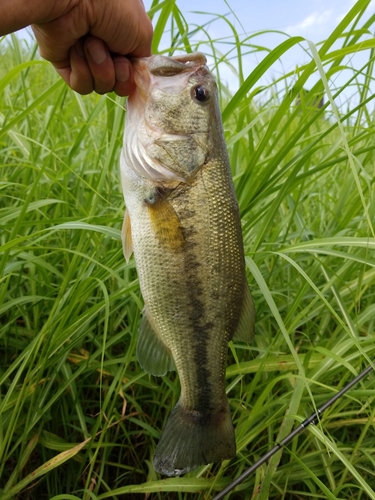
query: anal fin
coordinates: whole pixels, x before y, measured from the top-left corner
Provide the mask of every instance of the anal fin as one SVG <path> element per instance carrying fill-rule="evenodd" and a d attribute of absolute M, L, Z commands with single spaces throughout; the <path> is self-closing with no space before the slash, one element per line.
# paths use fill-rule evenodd
<path fill-rule="evenodd" d="M 241 314 L 239 323 L 236 331 L 233 337 L 233 340 L 237 340 L 247 342 L 249 343 L 253 341 L 254 337 L 255 327 L 255 309 L 253 299 L 251 295 L 249 287 L 246 281 L 244 288 L 244 294 Z"/>
<path fill-rule="evenodd" d="M 137 357 L 140 365 L 149 374 L 157 376 L 163 376 L 169 371 L 175 370 L 174 362 L 170 351 L 163 342 L 154 330 L 149 321 L 145 313 L 140 321 L 139 334 L 136 351 Z"/>

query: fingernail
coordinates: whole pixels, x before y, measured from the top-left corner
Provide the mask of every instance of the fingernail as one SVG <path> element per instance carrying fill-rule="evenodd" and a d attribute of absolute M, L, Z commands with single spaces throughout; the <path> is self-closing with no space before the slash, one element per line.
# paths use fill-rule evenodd
<path fill-rule="evenodd" d="M 117 81 L 125 82 L 129 80 L 129 68 L 128 64 L 118 63 L 116 64 L 115 65 L 115 77 Z"/>
<path fill-rule="evenodd" d="M 97 40 L 92 40 L 87 46 L 87 52 L 88 50 L 90 56 L 94 63 L 99 64 L 103 63 L 107 57 L 107 54 L 103 46 L 102 42 L 101 42 Z"/>

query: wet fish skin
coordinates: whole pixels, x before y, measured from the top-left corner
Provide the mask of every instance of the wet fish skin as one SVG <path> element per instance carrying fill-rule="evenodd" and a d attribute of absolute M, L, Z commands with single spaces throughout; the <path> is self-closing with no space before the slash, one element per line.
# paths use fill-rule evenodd
<path fill-rule="evenodd" d="M 129 98 L 121 163 L 122 182 L 127 210 L 123 231 L 125 254 L 128 259 L 133 248 L 145 307 L 139 331 L 137 354 L 141 366 L 151 374 L 162 375 L 176 367 L 181 383 L 181 395 L 166 424 L 155 453 L 154 466 L 157 471 L 169 476 L 184 474 L 196 466 L 235 457 L 235 439 L 225 388 L 225 373 L 228 343 L 234 336 L 240 340 L 250 341 L 254 328 L 254 307 L 246 279 L 240 220 L 222 128 L 215 81 L 209 71 L 201 53 L 171 58 L 155 56 L 134 62 L 137 91 Z"/>

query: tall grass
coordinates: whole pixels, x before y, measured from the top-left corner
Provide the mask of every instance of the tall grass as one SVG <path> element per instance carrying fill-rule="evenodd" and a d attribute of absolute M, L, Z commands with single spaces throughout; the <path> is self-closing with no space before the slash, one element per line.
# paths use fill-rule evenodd
<path fill-rule="evenodd" d="M 113 95 L 80 97 L 59 81 L 48 64 L 35 59 L 35 48 L 27 49 L 14 36 L 0 42 L 0 483 L 0 499 L 105 499 L 135 498 L 208 499 L 229 483 L 375 358 L 374 326 L 375 310 L 374 165 L 375 161 L 373 86 L 374 72 L 374 17 L 368 13 L 369 0 L 359 0 L 326 41 L 317 47 L 298 37 L 288 38 L 263 58 L 248 76 L 242 70 L 249 51 L 258 50 L 250 38 L 240 37 L 235 29 L 226 54 L 218 40 L 211 39 L 202 17 L 202 26 L 188 26 L 176 2 L 155 0 L 150 12 L 155 24 L 154 52 L 170 53 L 200 49 L 208 53 L 218 80 L 225 131 L 242 218 L 248 276 L 256 303 L 257 328 L 255 345 L 230 344 L 227 374 L 227 389 L 236 432 L 238 454 L 235 460 L 203 467 L 181 478 L 162 479 L 152 468 L 153 453 L 168 414 L 179 397 L 178 378 L 171 374 L 160 379 L 147 376 L 136 362 L 135 347 L 142 304 L 134 262 L 124 263 L 119 235 L 124 211 L 117 164 L 122 140 L 124 100 Z M 331 498 L 375 498 L 375 379 L 372 374 L 324 413 L 324 417 L 238 487 L 232 498 Z M 309 63 L 267 85 L 261 79 L 280 57 L 299 43 L 312 56 Z M 238 75 L 238 91 L 233 95 L 219 75 L 228 67 Z M 308 81 L 317 82 L 297 107 L 296 98 Z M 326 104 L 317 110 L 312 99 L 324 91 Z M 341 97 L 355 88 L 356 104 Z M 338 75 L 346 75 L 345 83 L 334 84 Z M 170 47 L 165 47 L 165 33 L 170 33 Z"/>

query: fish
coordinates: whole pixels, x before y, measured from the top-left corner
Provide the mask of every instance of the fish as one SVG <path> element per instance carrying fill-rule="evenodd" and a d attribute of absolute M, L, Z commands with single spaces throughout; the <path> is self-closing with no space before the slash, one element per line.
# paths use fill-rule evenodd
<path fill-rule="evenodd" d="M 136 352 L 141 367 L 151 375 L 162 376 L 177 369 L 181 387 L 180 396 L 165 425 L 155 451 L 153 462 L 155 471 L 167 476 L 180 476 L 199 466 L 233 458 L 236 454 L 235 435 L 225 388 L 225 377 L 228 343 L 232 339 L 251 342 L 254 333 L 255 309 L 246 276 L 240 214 L 232 179 L 219 107 L 217 84 L 208 67 L 205 56 L 201 52 L 170 57 L 158 55 L 132 60 L 136 90 L 128 97 L 123 146 L 120 163 L 122 185 L 126 209 L 122 233 L 124 255 L 127 261 L 134 254 L 144 306 L 139 328 Z"/>

